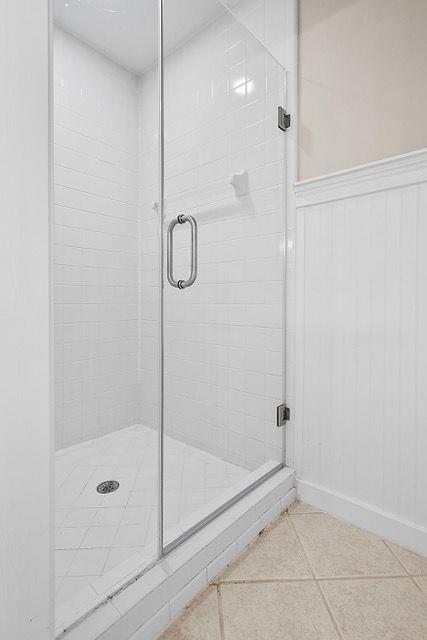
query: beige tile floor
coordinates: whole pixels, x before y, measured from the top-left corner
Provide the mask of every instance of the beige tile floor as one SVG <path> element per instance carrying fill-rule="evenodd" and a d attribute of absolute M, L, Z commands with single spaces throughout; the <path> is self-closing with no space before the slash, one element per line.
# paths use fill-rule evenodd
<path fill-rule="evenodd" d="M 322 513 L 309 505 L 297 502 L 272 525 L 264 531 L 244 554 L 221 575 L 217 581 L 195 599 L 169 630 L 162 636 L 163 640 L 427 640 L 427 559 L 367 532 Z"/>

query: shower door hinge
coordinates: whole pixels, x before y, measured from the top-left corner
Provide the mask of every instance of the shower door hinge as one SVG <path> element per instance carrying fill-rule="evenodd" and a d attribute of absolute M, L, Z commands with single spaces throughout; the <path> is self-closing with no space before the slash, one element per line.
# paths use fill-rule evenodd
<path fill-rule="evenodd" d="M 276 416 L 276 421 L 277 427 L 285 426 L 286 422 L 290 420 L 290 411 L 289 407 L 285 404 L 283 404 L 277 407 Z"/>
<path fill-rule="evenodd" d="M 291 118 L 290 114 L 286 112 L 286 111 L 283 107 L 279 106 L 278 109 L 278 126 L 280 130 L 286 131 L 290 126 L 291 122 Z"/>

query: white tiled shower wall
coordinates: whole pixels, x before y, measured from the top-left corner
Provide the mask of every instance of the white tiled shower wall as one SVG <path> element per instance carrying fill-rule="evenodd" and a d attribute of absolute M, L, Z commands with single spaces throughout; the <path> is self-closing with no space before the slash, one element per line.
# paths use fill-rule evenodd
<path fill-rule="evenodd" d="M 282 65 L 285 69 L 290 67 L 288 42 L 286 40 L 285 34 L 290 32 L 286 30 L 286 21 L 291 19 L 292 3 L 286 0 L 221 0 L 222 4 L 229 9 L 239 22 L 245 26 Z"/>
<path fill-rule="evenodd" d="M 283 266 L 284 196 L 283 133 L 277 129 L 277 105 L 283 102 L 284 70 L 249 33 L 230 16 L 222 16 L 167 58 L 165 64 L 165 189 L 167 222 L 183 211 L 194 215 L 199 225 L 199 273 L 195 285 L 184 291 L 165 287 L 165 350 L 166 432 L 251 469 L 268 460 L 281 461 L 282 431 L 275 426 L 275 407 L 283 401 Z M 157 199 L 156 148 L 156 74 L 154 70 L 141 77 L 139 85 L 140 107 L 142 269 L 141 273 L 142 305 L 141 309 L 143 422 L 150 425 L 156 418 L 157 402 L 156 384 L 158 298 L 157 277 L 157 214 L 152 203 Z M 188 225 L 175 228 L 174 278 L 187 277 L 189 265 Z M 246 195 L 237 199 L 230 183 L 233 174 L 245 172 L 249 173 Z"/>
<path fill-rule="evenodd" d="M 56 423 L 55 427 L 56 447 L 61 448 L 138 422 L 140 411 L 138 376 L 138 208 L 137 169 L 138 165 L 137 128 L 137 86 L 135 76 L 59 29 L 55 29 L 54 112 L 55 127 L 54 214 L 54 298 L 56 375 L 55 398 Z"/>
<path fill-rule="evenodd" d="M 277 129 L 277 105 L 283 103 L 284 70 L 251 35 L 230 16 L 222 16 L 168 57 L 165 64 L 166 126 L 166 214 L 168 219 L 182 211 L 193 213 L 199 222 L 199 276 L 196 284 L 188 291 L 165 290 L 166 384 L 166 432 L 252 469 L 267 460 L 281 461 L 282 431 L 275 427 L 275 406 L 283 400 L 283 266 L 284 196 L 283 133 Z M 57 364 L 57 447 L 61 447 L 139 422 L 153 427 L 157 421 L 158 394 L 157 361 L 158 331 L 158 219 L 153 203 L 158 200 L 157 163 L 157 90 L 155 69 L 138 78 L 59 30 L 56 34 L 55 111 L 55 207 L 55 309 Z M 188 262 L 188 229 L 176 228 L 175 272 L 181 274 Z M 249 188 L 243 197 L 236 198 L 230 182 L 232 174 L 248 171 Z"/>

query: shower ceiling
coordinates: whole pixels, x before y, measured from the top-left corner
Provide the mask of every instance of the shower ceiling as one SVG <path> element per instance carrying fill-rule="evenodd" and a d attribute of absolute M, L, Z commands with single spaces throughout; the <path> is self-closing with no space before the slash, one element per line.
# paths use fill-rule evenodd
<path fill-rule="evenodd" d="M 53 0 L 54 20 L 57 25 L 123 66 L 137 73 L 142 72 L 156 62 L 157 51 L 157 0 Z M 165 15 L 164 34 L 166 46 L 166 52 L 174 49 L 205 23 L 209 21 L 222 11 L 219 0 L 186 0 L 184 12 L 180 1 L 174 0 L 165 0 Z"/>

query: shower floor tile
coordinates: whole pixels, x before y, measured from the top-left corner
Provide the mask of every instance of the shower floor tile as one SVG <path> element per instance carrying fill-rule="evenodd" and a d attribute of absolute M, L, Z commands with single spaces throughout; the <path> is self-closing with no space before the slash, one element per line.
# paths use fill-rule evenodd
<path fill-rule="evenodd" d="M 56 547 L 57 579 L 56 598 L 58 604 L 63 604 L 86 586 L 137 554 L 140 559 L 147 557 L 147 563 L 156 548 L 158 509 L 158 442 L 156 432 L 144 426 L 136 425 L 56 452 Z M 176 533 L 185 528 L 188 518 L 230 489 L 239 481 L 249 477 L 249 471 L 167 436 L 165 440 L 165 506 L 164 520 L 168 539 L 168 527 Z M 97 485 L 107 480 L 119 481 L 119 489 L 104 495 L 97 492 Z"/>

